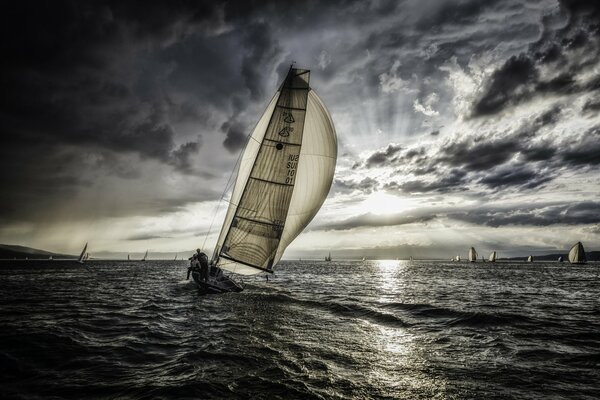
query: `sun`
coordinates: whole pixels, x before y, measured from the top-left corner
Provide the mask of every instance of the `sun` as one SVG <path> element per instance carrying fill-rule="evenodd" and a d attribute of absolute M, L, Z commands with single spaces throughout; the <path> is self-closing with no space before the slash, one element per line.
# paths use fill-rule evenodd
<path fill-rule="evenodd" d="M 359 211 L 364 214 L 369 213 L 379 215 L 392 214 L 404 212 L 415 207 L 411 200 L 403 198 L 384 192 L 374 192 L 367 197 L 359 206 Z"/>

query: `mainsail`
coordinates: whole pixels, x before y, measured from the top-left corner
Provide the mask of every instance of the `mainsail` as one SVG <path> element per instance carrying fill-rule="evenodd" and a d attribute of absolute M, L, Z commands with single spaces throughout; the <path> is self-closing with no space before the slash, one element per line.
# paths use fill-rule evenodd
<path fill-rule="evenodd" d="M 490 262 L 494 262 L 496 261 L 497 253 L 498 252 L 494 251 L 490 254 L 489 259 Z"/>
<path fill-rule="evenodd" d="M 146 261 L 146 260 L 148 254 L 148 250 L 146 250 L 145 254 L 141 261 Z"/>
<path fill-rule="evenodd" d="M 587 261 L 582 243 L 578 242 L 574 245 L 573 245 L 569 252 L 568 256 L 570 264 L 585 264 Z"/>
<path fill-rule="evenodd" d="M 475 262 L 477 258 L 477 253 L 476 251 L 472 246 L 469 251 L 469 261 L 471 262 Z"/>
<path fill-rule="evenodd" d="M 281 258 L 286 248 L 314 217 L 328 194 L 332 182 L 337 156 L 337 138 L 331 117 L 322 101 L 310 87 L 308 70 L 290 68 L 284 81 L 257 124 L 243 153 L 229 207 L 213 255 L 213 261 L 218 267 L 238 274 L 251 275 L 263 271 L 272 272 L 272 268 Z"/>
<path fill-rule="evenodd" d="M 78 256 L 78 261 L 79 263 L 83 263 L 84 259 L 87 249 L 88 244 L 86 241 L 86 243 L 79 257 Z"/>
<path fill-rule="evenodd" d="M 531 254 L 529 257 L 528 255 L 527 262 L 533 262 L 533 257 Z"/>

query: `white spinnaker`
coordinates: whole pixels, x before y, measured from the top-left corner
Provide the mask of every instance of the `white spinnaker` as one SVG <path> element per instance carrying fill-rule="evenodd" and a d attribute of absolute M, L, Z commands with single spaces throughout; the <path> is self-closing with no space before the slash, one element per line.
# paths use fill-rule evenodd
<path fill-rule="evenodd" d="M 469 261 L 476 261 L 477 257 L 477 253 L 475 249 L 472 246 L 469 251 Z"/>
<path fill-rule="evenodd" d="M 322 101 L 312 89 L 308 94 L 302 144 L 296 175 L 294 188 L 280 241 L 273 262 L 274 266 L 281 258 L 286 248 L 301 232 L 317 213 L 328 194 L 333 178 L 337 155 L 337 137 L 331 116 Z M 254 130 L 245 150 L 241 161 L 235 186 L 231 198 L 230 203 L 218 241 L 216 249 L 217 255 L 224 242 L 235 214 L 236 209 L 255 161 L 271 117 L 279 96 L 278 92 L 267 108 Z M 238 274 L 249 275 L 260 273 L 261 270 L 228 260 L 220 259 L 218 263 L 219 267 Z"/>
<path fill-rule="evenodd" d="M 308 94 L 307 111 L 304 126 L 303 141 L 300 153 L 300 157 L 295 184 L 284 228 L 274 261 L 274 265 L 281 259 L 287 246 L 296 238 L 314 217 L 322 205 L 330 190 L 335 170 L 337 155 L 337 138 L 332 119 L 324 104 L 314 91 L 310 90 Z"/>
<path fill-rule="evenodd" d="M 583 246 L 581 242 L 578 242 L 570 249 L 568 257 L 570 263 L 582 263 L 586 262 L 585 252 Z"/>

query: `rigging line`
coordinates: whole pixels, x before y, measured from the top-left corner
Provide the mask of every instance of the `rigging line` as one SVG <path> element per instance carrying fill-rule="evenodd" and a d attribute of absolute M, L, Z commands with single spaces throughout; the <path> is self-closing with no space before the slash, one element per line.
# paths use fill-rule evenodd
<path fill-rule="evenodd" d="M 208 237 L 211 231 L 217 214 L 220 206 L 229 188 L 229 186 L 232 177 L 239 165 L 246 148 L 251 138 L 252 139 L 258 142 L 252 135 L 253 134 L 261 119 L 260 117 L 251 131 L 247 136 L 246 144 L 242 149 L 239 154 L 233 169 L 229 176 L 229 177 L 222 194 L 215 208 L 211 222 L 211 223 L 203 241 L 202 249 L 204 250 L 205 245 Z M 275 94 L 267 104 L 267 109 L 277 94 L 277 91 Z"/>

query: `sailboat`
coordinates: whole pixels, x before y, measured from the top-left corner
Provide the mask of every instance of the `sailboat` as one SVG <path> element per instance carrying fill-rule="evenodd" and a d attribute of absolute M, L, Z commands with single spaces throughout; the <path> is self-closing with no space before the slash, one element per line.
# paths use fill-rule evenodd
<path fill-rule="evenodd" d="M 130 256 L 128 253 L 127 258 L 127 260 L 130 261 Z"/>
<path fill-rule="evenodd" d="M 87 249 L 88 244 L 87 241 L 83 249 L 78 258 L 78 262 L 82 264 L 85 260 L 85 256 Z"/>
<path fill-rule="evenodd" d="M 364 262 L 366 261 L 366 258 L 364 257 L 362 257 L 361 261 Z"/>
<path fill-rule="evenodd" d="M 469 262 L 476 262 L 477 256 L 478 256 L 476 251 L 472 246 L 469 251 Z"/>
<path fill-rule="evenodd" d="M 310 87 L 309 82 L 310 71 L 292 66 L 252 132 L 242 156 L 229 205 L 211 261 L 209 282 L 201 282 L 199 273 L 192 273 L 201 290 L 212 292 L 240 291 L 241 287 L 231 277 L 223 275 L 222 270 L 241 275 L 251 275 L 263 272 L 272 273 L 274 268 L 283 255 L 286 248 L 302 231 L 318 212 L 328 193 L 333 179 L 337 155 L 337 138 L 331 117 L 322 101 Z"/>
<path fill-rule="evenodd" d="M 178 253 L 177 255 L 176 253 L 174 260 L 175 262 L 177 259 Z"/>
<path fill-rule="evenodd" d="M 413 259 L 413 256 L 410 256 L 409 258 L 409 262 L 410 260 L 412 263 Z"/>
<path fill-rule="evenodd" d="M 330 252 L 328 255 L 328 256 L 325 257 L 325 261 L 327 262 L 331 262 L 332 261 L 331 254 Z"/>
<path fill-rule="evenodd" d="M 460 255 L 457 255 L 454 259 L 454 261 L 459 262 L 461 261 Z"/>
<path fill-rule="evenodd" d="M 141 260 L 142 261 L 146 261 L 147 256 L 148 254 L 148 250 L 146 250 L 145 254 Z"/>
<path fill-rule="evenodd" d="M 533 257 L 531 254 L 527 259 L 526 261 L 529 262 L 533 262 Z"/>
<path fill-rule="evenodd" d="M 496 262 L 497 254 L 497 253 L 498 252 L 494 251 L 490 254 L 489 259 L 489 261 L 492 262 Z"/>
<path fill-rule="evenodd" d="M 561 256 L 559 256 L 557 260 L 560 264 L 561 263 L 563 262 L 563 257 Z"/>
<path fill-rule="evenodd" d="M 581 242 L 578 242 L 574 245 L 573 245 L 569 252 L 568 257 L 570 263 L 573 264 L 586 264 L 587 262 L 586 256 L 585 253 L 583 246 Z"/>

